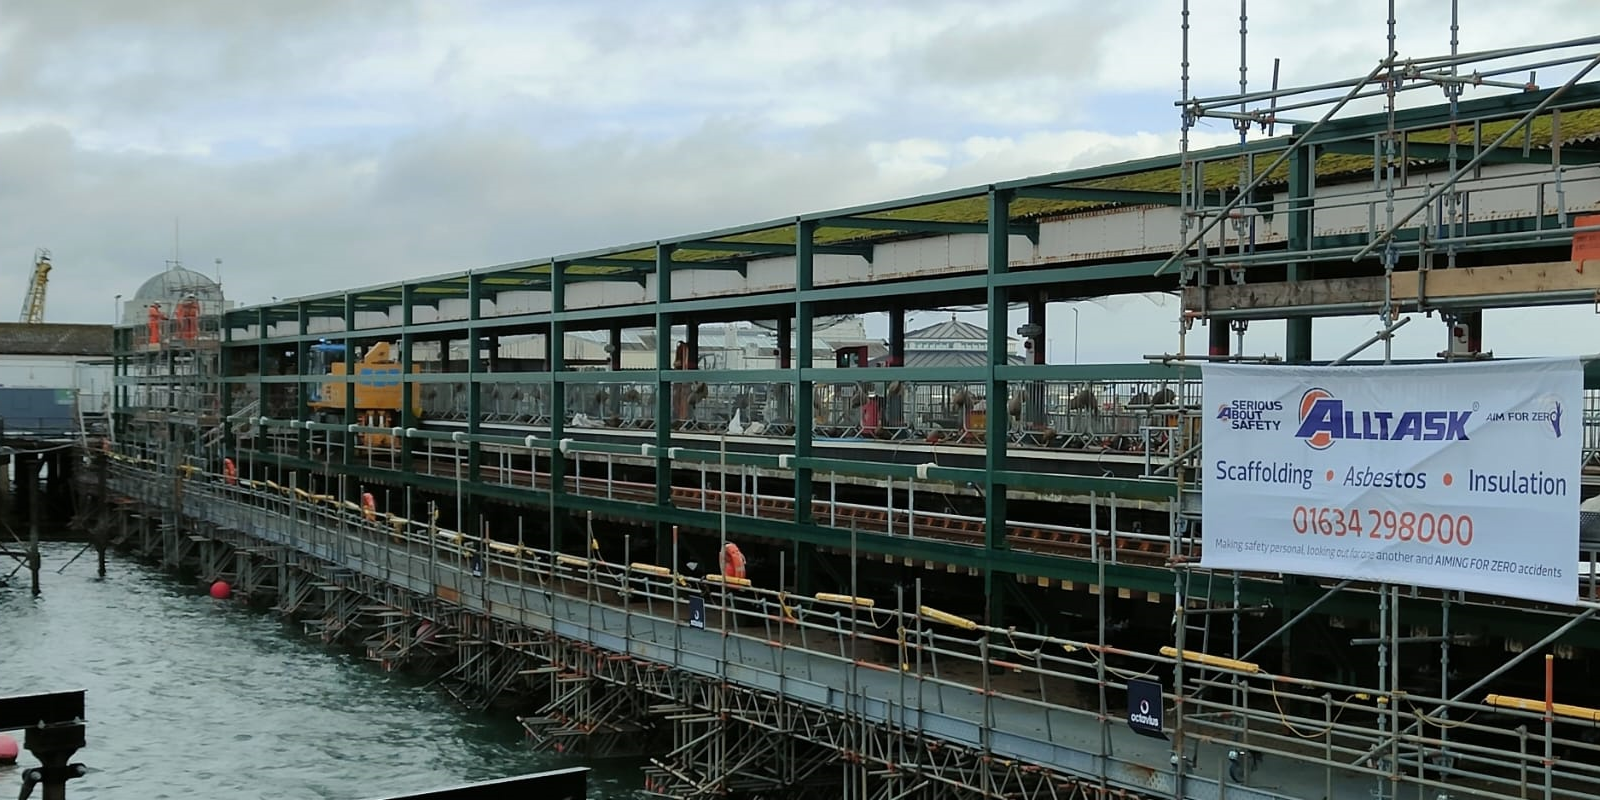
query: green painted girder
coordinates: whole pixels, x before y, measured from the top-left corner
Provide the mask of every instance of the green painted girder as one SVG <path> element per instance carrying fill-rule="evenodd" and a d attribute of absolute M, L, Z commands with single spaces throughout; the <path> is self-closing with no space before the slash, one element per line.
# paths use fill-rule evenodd
<path fill-rule="evenodd" d="M 952 542 L 857 531 L 854 535 L 857 550 L 862 554 L 940 563 L 1058 581 L 1071 581 L 1080 586 L 1095 585 L 1103 568 L 1106 587 L 1170 595 L 1173 589 L 1173 573 L 1165 568 L 1120 564 L 1097 565 L 1091 561 L 1015 550 L 991 550 Z M 1570 609 L 1549 611 L 1506 606 L 1496 597 L 1483 602 L 1457 603 L 1450 608 L 1453 632 L 1532 639 L 1572 617 Z M 519 506 L 549 507 L 548 492 L 489 484 L 459 484 L 455 479 L 353 465 L 346 473 L 361 480 L 406 485 L 451 496 L 458 488 L 477 497 Z M 635 520 L 716 531 L 723 520 L 718 513 L 643 504 L 562 493 L 557 499 L 558 507 L 578 515 L 591 511 Z M 727 515 L 727 528 L 734 534 L 834 548 L 849 547 L 851 532 L 826 526 Z M 1279 608 L 1301 608 L 1321 598 L 1325 591 L 1316 585 L 1292 586 L 1262 578 L 1241 578 L 1239 600 L 1242 606 L 1272 605 Z M 1375 595 L 1345 591 L 1321 603 L 1316 614 L 1355 619 L 1376 619 L 1379 601 Z M 1400 605 L 1400 624 L 1438 627 L 1437 600 L 1408 600 Z M 268 463 L 292 470 L 323 472 L 327 466 L 319 462 L 284 456 L 251 454 L 254 463 Z M 1580 627 L 1561 641 L 1586 647 L 1600 647 L 1600 621 Z"/>
<path fill-rule="evenodd" d="M 910 219 L 895 217 L 878 217 L 844 216 L 822 220 L 823 225 L 831 227 L 866 230 L 881 230 L 949 235 L 974 234 L 987 234 L 989 225 L 981 222 L 957 222 Z M 1009 227 L 1010 234 L 1026 236 L 1035 243 L 1038 239 L 1039 227 L 1037 223 L 1013 221 Z"/>
<path fill-rule="evenodd" d="M 777 243 L 703 240 L 682 243 L 685 251 L 680 256 L 694 255 L 694 251 L 713 251 L 776 256 L 793 256 L 797 250 L 796 245 Z M 813 251 L 818 254 L 855 256 L 871 261 L 874 247 L 870 245 L 816 245 Z M 696 263 L 692 268 L 700 268 Z"/>
<path fill-rule="evenodd" d="M 1194 364 L 1127 363 L 1121 364 L 1038 365 L 1010 365 L 996 368 L 996 375 L 1009 382 L 1036 380 L 1063 381 L 1143 381 L 1154 382 L 1199 380 L 1203 366 Z M 699 379 L 712 383 L 794 383 L 794 370 L 753 370 L 747 371 L 708 370 L 704 371 L 665 371 L 660 379 L 675 382 Z M 621 372 L 601 371 L 567 372 L 554 376 L 555 383 L 591 385 L 652 383 L 658 380 L 655 370 L 626 370 Z M 226 377 L 219 380 L 228 385 L 319 383 L 352 383 L 360 376 L 247 375 Z M 549 372 L 478 373 L 473 379 L 482 384 L 550 383 Z M 453 383 L 468 381 L 468 373 L 420 373 L 412 376 L 414 383 Z M 1589 361 L 1584 366 L 1584 389 L 1600 391 L 1600 361 Z M 119 376 L 117 385 L 152 385 L 164 381 L 158 376 Z M 813 374 L 827 374 L 825 368 Z M 901 368 L 881 368 L 886 372 Z"/>
<path fill-rule="evenodd" d="M 974 187 L 808 215 L 802 220 L 833 220 L 840 217 L 861 218 L 868 214 L 914 213 L 917 208 L 951 201 L 975 199 L 992 190 L 1013 190 L 1125 178 L 1134 185 L 1098 186 L 1093 188 L 1139 191 L 1151 190 L 1147 184 L 1165 181 L 1158 173 L 1177 169 L 1181 159 L 1174 153 L 1158 157 L 1044 175 L 999 183 L 989 187 Z M 1476 119 L 1508 118 L 1528 111 L 1554 90 L 1542 90 L 1460 102 L 1454 118 L 1469 126 Z M 1389 123 L 1382 113 L 1329 121 L 1322 130 L 1307 140 L 1312 144 L 1334 143 L 1385 132 Z M 1289 136 L 1247 143 L 1246 147 L 1226 146 L 1193 152 L 1190 157 L 1204 161 L 1248 154 L 1280 152 L 1291 141 Z M 1395 124 L 1404 129 L 1443 127 L 1453 120 L 1447 105 L 1397 111 Z M 701 239 L 766 235 L 793 225 L 793 220 L 776 220 L 683 237 L 685 243 Z M 1555 106 L 1579 110 L 1600 100 L 1600 83 L 1575 85 Z M 566 256 L 566 260 L 614 257 L 618 255 L 650 252 L 651 245 L 631 245 Z M 446 275 L 397 286 L 375 287 L 371 290 L 397 291 L 408 285 L 424 296 L 433 292 L 427 288 L 451 279 Z M 518 270 L 539 262 L 518 262 L 489 268 L 479 272 L 500 272 Z M 229 324 L 238 319 L 249 319 L 254 307 L 228 313 Z M 271 305 L 282 309 L 294 299 Z M 885 229 L 905 234 L 904 226 Z M 982 232 L 968 226 L 965 231 Z M 983 225 L 975 222 L 957 225 Z"/>
<path fill-rule="evenodd" d="M 1127 205 L 1154 205 L 1177 206 L 1183 205 L 1180 192 L 1084 187 L 1050 186 L 1026 186 L 1014 190 L 1017 197 L 1069 201 L 1081 201 Z M 1222 193 L 1208 190 L 1206 203 L 1216 204 L 1222 202 Z"/>
<path fill-rule="evenodd" d="M 939 305 L 941 296 L 961 292 L 984 292 L 990 281 L 1009 287 L 1043 287 L 1057 289 L 1070 284 L 1109 281 L 1149 281 L 1154 270 L 1162 263 L 1158 259 L 1122 262 L 1075 264 L 1017 268 L 992 278 L 980 272 L 958 276 L 918 279 L 874 284 L 869 288 L 873 298 L 924 298 L 929 308 Z M 861 285 L 814 289 L 798 293 L 792 290 L 668 302 L 658 308 L 669 316 L 693 315 L 742 309 L 777 314 L 792 314 L 795 302 L 822 303 L 858 301 L 864 293 Z M 546 312 L 489 317 L 480 320 L 475 327 L 481 331 L 547 325 L 553 320 L 575 323 L 600 322 L 638 318 L 657 308 L 651 304 L 642 306 L 585 309 L 556 313 Z M 465 319 L 409 326 L 385 326 L 356 330 L 350 335 L 365 338 L 396 337 L 407 331 L 417 335 L 465 331 L 469 325 Z M 291 343 L 298 340 L 293 335 L 271 337 L 267 343 Z M 321 334 L 321 338 L 337 339 L 342 333 Z M 240 343 L 256 343 L 258 339 L 236 339 Z"/>
<path fill-rule="evenodd" d="M 648 272 L 639 272 L 581 273 L 564 275 L 563 280 L 566 284 L 587 283 L 595 282 L 606 283 L 635 283 L 642 286 L 646 285 Z M 536 288 L 545 291 L 549 291 L 549 281 L 547 280 Z M 484 320 L 480 319 L 478 327 L 481 327 Z"/>
<path fill-rule="evenodd" d="M 786 466 L 777 454 L 739 454 L 672 446 L 669 441 L 667 458 L 694 463 L 718 463 L 741 464 L 779 471 L 809 472 L 826 475 L 848 475 L 878 479 L 923 480 L 959 486 L 970 484 L 985 485 L 991 474 L 999 485 L 1073 497 L 1113 497 L 1124 500 L 1171 501 L 1178 496 L 1174 481 L 1067 474 L 916 465 L 800 456 L 790 457 Z M 493 444 L 545 453 L 561 448 L 559 442 L 531 436 L 523 438 L 452 431 L 415 430 L 410 439 L 467 444 Z M 658 454 L 659 445 L 624 444 L 608 442 L 570 441 L 565 445 L 568 453 L 646 457 Z M 295 425 L 283 420 L 270 420 L 265 427 L 342 434 L 348 427 L 336 424 L 310 423 Z"/>
<path fill-rule="evenodd" d="M 1458 252 L 1480 252 L 1487 249 L 1542 247 L 1570 242 L 1573 235 L 1560 233 L 1562 223 L 1555 214 L 1538 217 L 1486 220 L 1468 223 L 1464 228 L 1464 236 L 1480 236 L 1494 234 L 1523 233 L 1541 230 L 1547 232 L 1543 242 L 1515 241 L 1494 248 L 1474 247 L 1471 243 L 1458 245 Z M 1355 233 L 1319 236 L 1315 238 L 1314 250 L 1365 246 L 1371 239 L 1366 232 Z M 1392 240 L 1399 244 L 1414 243 L 1418 241 L 1421 229 L 1415 225 L 1409 225 L 1395 232 Z M 1415 253 L 1401 250 L 1400 257 L 1402 266 L 1415 265 Z M 1435 255 L 1443 254 L 1443 243 L 1432 244 Z M 1435 233 L 1429 240 L 1436 243 L 1441 237 Z M 1370 258 L 1377 259 L 1382 255 L 1375 252 Z M 1335 276 L 1319 274 L 1322 278 Z M 1342 262 L 1348 263 L 1347 255 Z"/>
<path fill-rule="evenodd" d="M 1448 103 L 1398 110 L 1393 117 L 1396 129 L 1409 130 L 1446 127 L 1453 122 L 1469 126 L 1476 120 L 1487 120 L 1520 116 L 1532 110 L 1558 89 L 1552 88 L 1529 92 L 1520 92 L 1460 101 L 1453 115 Z M 1377 113 L 1327 121 L 1308 141 L 1318 145 L 1364 136 L 1374 136 L 1388 132 L 1389 123 L 1385 114 Z M 1592 107 L 1600 100 L 1600 82 L 1574 84 L 1552 105 L 1552 109 L 1564 109 Z M 1310 125 L 1296 125 L 1295 134 L 1303 132 Z M 1227 148 L 1214 148 L 1219 153 Z"/>
<path fill-rule="evenodd" d="M 1484 163 L 1548 165 L 1553 164 L 1553 151 L 1544 147 L 1536 148 L 1524 155 L 1521 147 L 1509 143 L 1487 153 Z M 1407 159 L 1447 163 L 1449 158 L 1449 145 L 1423 142 L 1406 142 L 1403 146 L 1403 154 Z M 1342 141 L 1323 144 L 1318 150 L 1327 153 L 1371 156 L 1375 153 L 1373 141 Z M 1562 148 L 1561 159 L 1563 165 L 1576 166 L 1600 164 L 1600 152 L 1567 146 Z M 1458 163 L 1465 165 L 1477 155 L 1470 141 L 1459 143 L 1457 150 Z"/>
<path fill-rule="evenodd" d="M 653 272 L 654 265 L 649 261 L 641 259 L 628 259 L 609 257 L 586 257 L 568 260 L 559 258 L 557 262 L 563 267 L 563 274 L 569 279 L 573 277 L 573 273 L 566 271 L 566 267 L 593 267 L 618 268 L 638 272 Z M 547 278 L 550 272 L 546 272 L 537 274 L 544 274 Z"/>
<path fill-rule="evenodd" d="M 705 382 L 709 384 L 792 383 L 797 379 L 820 384 L 901 381 L 964 383 L 981 383 L 987 378 L 987 367 L 877 367 L 851 370 L 834 368 L 723 370 L 591 370 L 551 373 L 547 371 L 518 371 L 478 374 L 475 379 L 481 383 L 550 383 L 576 385 L 634 384 L 661 381 L 676 383 Z M 1124 364 L 1033 365 L 1029 364 L 995 366 L 996 375 L 1007 381 L 1042 380 L 1159 381 L 1198 380 L 1199 366 L 1191 364 L 1130 363 Z M 302 375 L 268 375 L 260 376 L 237 376 L 221 379 L 226 383 L 348 383 L 360 380 L 362 376 Z M 415 373 L 409 378 L 416 383 L 464 383 L 474 378 L 466 372 Z M 330 340 L 340 338 L 343 334 L 329 334 Z"/>

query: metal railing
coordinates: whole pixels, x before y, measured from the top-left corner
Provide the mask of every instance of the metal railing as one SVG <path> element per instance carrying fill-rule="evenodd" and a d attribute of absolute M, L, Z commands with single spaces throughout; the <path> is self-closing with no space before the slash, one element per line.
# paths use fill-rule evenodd
<path fill-rule="evenodd" d="M 684 663 L 688 598 L 697 593 L 706 605 L 706 628 L 720 629 L 724 665 L 738 659 L 741 674 L 828 684 L 847 673 L 855 687 L 900 685 L 900 701 L 914 702 L 920 718 L 963 717 L 1034 742 L 1078 742 L 1099 757 L 1109 773 L 1121 763 L 1160 773 L 1171 769 L 1168 745 L 1128 734 L 1117 714 L 1130 678 L 1166 678 L 1173 746 L 1195 782 L 1220 781 L 1232 797 L 1251 796 L 1245 785 L 1257 782 L 1295 793 L 1318 791 L 1329 797 L 1367 797 L 1375 784 L 1390 792 L 1428 792 L 1425 796 L 1585 798 L 1600 795 L 1600 749 L 1585 739 L 1590 720 L 1577 724 L 1567 711 L 1522 711 L 1407 691 L 1394 692 L 1270 673 L 1258 665 L 1175 651 L 1139 652 L 1106 645 L 1103 625 L 1096 642 L 1035 635 L 982 625 L 928 605 L 920 590 L 898 592 L 892 608 L 847 593 L 802 597 L 742 581 L 690 578 L 668 567 L 633 560 L 630 539 L 593 538 L 585 556 L 561 553 L 529 544 L 519 529 L 516 544 L 471 536 L 393 514 L 366 519 L 357 503 L 288 486 L 244 480 L 232 487 L 216 476 L 195 471 L 181 493 L 189 513 L 244 530 L 271 532 L 292 546 L 342 564 L 369 565 L 391 579 L 415 578 L 418 584 L 462 586 L 462 603 L 479 596 L 503 613 L 551 612 L 543 597 L 570 603 L 569 620 L 622 632 L 625 640 L 669 647 L 674 664 Z M 173 506 L 171 478 L 121 457 L 113 469 L 114 487 L 159 508 Z M 474 555 L 485 560 L 482 578 L 471 575 Z M 997 753 L 990 735 L 978 743 Z"/>

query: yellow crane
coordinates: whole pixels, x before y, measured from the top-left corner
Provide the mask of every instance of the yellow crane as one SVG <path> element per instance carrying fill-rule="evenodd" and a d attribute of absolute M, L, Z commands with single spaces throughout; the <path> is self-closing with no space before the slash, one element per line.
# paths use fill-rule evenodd
<path fill-rule="evenodd" d="M 35 254 L 35 261 L 29 288 L 24 300 L 20 319 L 21 323 L 38 324 L 44 322 L 44 316 L 48 278 L 51 268 L 50 251 L 40 247 Z"/>

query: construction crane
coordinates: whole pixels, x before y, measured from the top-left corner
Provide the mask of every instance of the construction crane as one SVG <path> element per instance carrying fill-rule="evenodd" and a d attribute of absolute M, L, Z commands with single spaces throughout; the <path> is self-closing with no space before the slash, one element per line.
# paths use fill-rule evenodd
<path fill-rule="evenodd" d="M 35 261 L 29 288 L 24 300 L 20 320 L 23 324 L 43 324 L 46 299 L 46 293 L 49 273 L 51 269 L 50 251 L 40 247 L 35 254 Z"/>

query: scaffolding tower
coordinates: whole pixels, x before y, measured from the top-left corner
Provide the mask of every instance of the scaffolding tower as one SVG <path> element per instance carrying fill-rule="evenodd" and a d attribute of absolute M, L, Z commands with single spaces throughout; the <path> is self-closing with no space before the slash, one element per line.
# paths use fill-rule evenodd
<path fill-rule="evenodd" d="M 1381 344 L 1381 364 L 1394 363 L 1394 336 L 1417 312 L 1445 323 L 1444 361 L 1492 359 L 1482 340 L 1482 310 L 1594 302 L 1593 289 L 1494 290 L 1460 275 L 1490 253 L 1511 248 L 1570 248 L 1576 236 L 1600 230 L 1567 204 L 1574 186 L 1599 180 L 1588 152 L 1564 161 L 1563 115 L 1593 108 L 1592 98 L 1574 99 L 1571 91 L 1600 64 L 1600 36 L 1463 53 L 1457 2 L 1451 0 L 1448 54 L 1409 56 L 1398 46 L 1395 2 L 1388 2 L 1384 56 L 1363 76 L 1311 85 L 1279 87 L 1280 63 L 1274 58 L 1270 89 L 1249 87 L 1248 0 L 1239 2 L 1239 91 L 1201 96 L 1191 87 L 1191 11 L 1186 0 L 1181 11 L 1180 245 L 1157 271 L 1178 270 L 1185 299 L 1179 321 L 1177 362 L 1273 363 L 1279 358 L 1245 350 L 1251 320 L 1287 320 L 1282 362 L 1312 364 L 1312 319 L 1376 314 L 1379 330 L 1327 364 L 1342 365 Z M 1277 695 L 1272 699 L 1285 725 L 1302 738 L 1328 737 L 1329 763 L 1374 769 L 1372 796 L 1387 800 L 1420 792 L 1483 791 L 1486 728 L 1466 723 L 1485 709 L 1461 704 L 1534 655 L 1545 656 L 1549 693 L 1551 659 L 1561 637 L 1589 619 L 1597 606 L 1583 601 L 1547 636 L 1479 674 L 1450 652 L 1477 637 L 1451 630 L 1451 604 L 1465 602 L 1465 591 L 1418 597 L 1417 587 L 1283 576 L 1286 582 L 1318 583 L 1326 592 L 1263 639 L 1242 638 L 1242 623 L 1265 609 L 1239 603 L 1240 574 L 1203 570 L 1197 557 L 1176 558 L 1174 636 L 1175 751 L 1184 753 L 1186 734 L 1239 741 L 1228 757 L 1242 778 L 1261 753 L 1249 747 L 1252 699 L 1235 676 L 1264 648 L 1295 633 L 1296 641 L 1357 662 L 1370 649 L 1376 684 L 1353 682 L 1350 698 L 1377 701 L 1364 708 L 1331 701 L 1325 710 L 1303 702 L 1299 713 Z M 1544 712 L 1543 744 L 1519 749 L 1547 753 L 1541 796 L 1553 796 L 1593 771 L 1588 737 L 1560 730 L 1561 716 L 1589 719 L 1590 710 L 1491 695 L 1486 705 Z M 1347 639 L 1303 623 L 1317 605 L 1341 592 L 1358 592 L 1376 607 L 1377 635 Z M 1173 471 L 1182 501 L 1173 507 L 1174 533 L 1197 529 L 1200 489 L 1198 415 L 1193 412 L 1180 450 L 1188 455 Z M 1195 154 L 1190 135 L 1204 120 L 1225 120 L 1238 131 L 1238 151 Z M 1538 210 L 1540 223 L 1531 230 L 1503 230 L 1474 213 L 1513 201 Z M 1363 102 L 1382 104 L 1383 126 L 1366 130 L 1343 124 Z M 1442 92 L 1446 114 L 1407 112 L 1408 96 Z M 1342 295 L 1303 289 L 1317 279 L 1366 281 Z M 1510 92 L 1538 100 L 1499 114 L 1484 112 Z M 1369 193 L 1351 193 L 1318 182 L 1366 176 Z M 1209 330 L 1205 350 L 1192 353 L 1186 337 L 1198 322 Z M 1277 291 L 1272 301 L 1238 303 L 1246 291 L 1266 287 Z M 1402 603 L 1411 617 L 1421 605 L 1432 624 L 1401 623 Z M 1349 234 L 1336 237 L 1314 235 L 1336 218 Z M 1580 567 L 1592 572 L 1597 553 L 1583 550 Z M 1551 88 L 1536 82 L 1540 74 L 1561 76 Z M 1173 762 L 1180 771 L 1194 762 L 1183 756 Z M 1220 638 L 1211 628 L 1226 619 Z"/>

